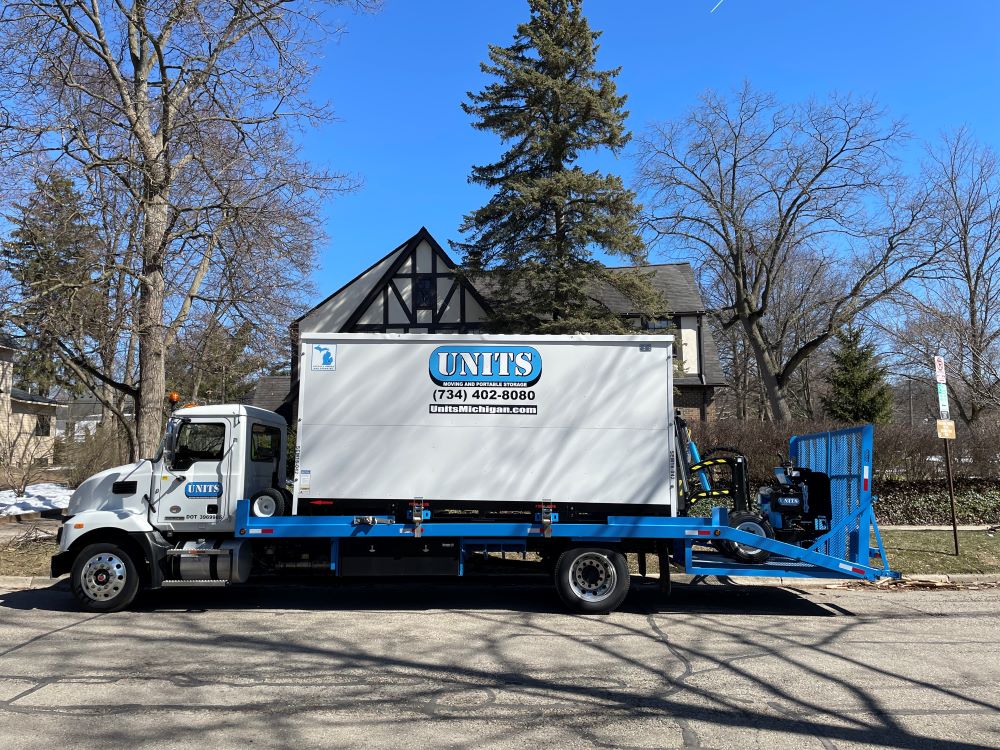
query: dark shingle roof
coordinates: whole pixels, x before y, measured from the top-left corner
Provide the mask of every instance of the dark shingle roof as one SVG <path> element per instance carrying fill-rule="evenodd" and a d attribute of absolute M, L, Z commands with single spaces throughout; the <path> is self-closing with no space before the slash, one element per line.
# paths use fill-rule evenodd
<path fill-rule="evenodd" d="M 16 400 L 22 402 L 56 406 L 60 405 L 60 402 L 50 398 L 34 395 L 20 388 L 11 388 L 10 393 L 11 400 Z"/>
<path fill-rule="evenodd" d="M 673 263 L 633 267 L 609 268 L 611 272 L 636 270 L 651 275 L 650 283 L 665 299 L 670 312 L 678 314 L 704 312 L 705 308 L 697 285 L 692 267 L 689 263 Z M 605 287 L 594 294 L 595 298 L 614 312 L 625 315 L 636 313 L 631 303 L 622 295 L 610 287 Z"/>
<path fill-rule="evenodd" d="M 0 333 L 0 348 L 13 349 L 17 349 L 19 348 L 16 341 L 10 336 L 1 332 Z"/>
<path fill-rule="evenodd" d="M 723 371 L 719 354 L 712 330 L 707 320 L 703 320 L 704 342 L 704 357 L 703 372 L 706 380 L 706 384 L 722 386 L 728 384 Z"/>
<path fill-rule="evenodd" d="M 275 411 L 281 406 L 289 395 L 291 379 L 287 374 L 280 376 L 265 376 L 258 381 L 253 392 L 250 405 L 270 410 Z"/>
<path fill-rule="evenodd" d="M 68 400 L 62 404 L 60 411 L 63 419 L 76 422 L 99 420 L 103 417 L 103 405 L 96 398 L 90 397 L 81 397 Z"/>

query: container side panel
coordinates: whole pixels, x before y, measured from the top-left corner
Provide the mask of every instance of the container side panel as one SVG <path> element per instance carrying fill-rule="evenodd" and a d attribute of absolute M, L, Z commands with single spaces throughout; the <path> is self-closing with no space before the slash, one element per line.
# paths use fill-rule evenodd
<path fill-rule="evenodd" d="M 339 338 L 305 341 L 301 383 L 300 468 L 309 479 L 297 492 L 301 497 L 339 499 L 425 499 L 525 502 L 544 500 L 581 503 L 670 504 L 672 497 L 669 341 L 650 338 L 650 343 L 569 341 L 562 343 L 532 341 L 531 337 L 479 340 L 471 336 L 442 337 L 436 340 Z"/>

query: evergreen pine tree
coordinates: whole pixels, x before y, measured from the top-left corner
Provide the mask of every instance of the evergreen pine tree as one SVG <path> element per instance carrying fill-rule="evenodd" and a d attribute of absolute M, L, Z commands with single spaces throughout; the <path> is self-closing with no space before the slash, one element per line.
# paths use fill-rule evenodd
<path fill-rule="evenodd" d="M 83 198 L 66 176 L 54 173 L 35 178 L 33 188 L 25 203 L 14 205 L 15 213 L 6 217 L 13 227 L 8 240 L 2 243 L 4 253 L 3 268 L 16 283 L 20 299 L 18 320 L 4 322 L 20 330 L 19 357 L 15 366 L 14 380 L 20 387 L 39 395 L 47 395 L 57 383 L 77 392 L 72 374 L 62 367 L 58 352 L 58 338 L 63 332 L 68 318 L 85 327 L 93 322 L 94 304 L 91 275 L 96 255 L 97 233 L 83 207 Z"/>
<path fill-rule="evenodd" d="M 629 299 L 637 310 L 652 318 L 662 314 L 662 303 L 641 271 L 611 274 L 592 254 L 595 248 L 638 265 L 645 261 L 645 247 L 639 233 L 639 207 L 618 176 L 585 170 L 577 163 L 582 154 L 605 148 L 617 155 L 631 138 L 626 129 L 625 96 L 617 94 L 615 79 L 620 70 L 596 70 L 599 32 L 592 31 L 582 12 L 582 0 L 529 0 L 530 21 L 519 25 L 510 47 L 491 45 L 482 70 L 496 79 L 478 93 L 470 93 L 462 109 L 474 118 L 474 128 L 496 132 L 509 148 L 496 163 L 473 167 L 469 181 L 495 191 L 487 204 L 466 216 L 460 229 L 469 239 L 452 245 L 464 253 L 464 269 L 473 279 L 486 275 L 494 310 L 494 329 L 515 332 L 612 332 L 625 330 L 623 322 L 592 298 L 601 287 L 611 286 Z"/>
<path fill-rule="evenodd" d="M 860 422 L 883 423 L 890 419 L 892 412 L 892 393 L 886 381 L 886 370 L 878 364 L 874 345 L 863 341 L 862 328 L 850 325 L 837 333 L 838 349 L 833 353 L 834 366 L 826 378 L 831 388 L 829 396 L 823 399 L 824 410 L 830 418 L 845 422 Z"/>

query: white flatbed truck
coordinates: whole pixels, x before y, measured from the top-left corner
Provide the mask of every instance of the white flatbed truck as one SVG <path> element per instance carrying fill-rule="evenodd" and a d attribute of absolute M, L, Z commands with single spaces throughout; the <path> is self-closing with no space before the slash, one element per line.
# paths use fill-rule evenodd
<path fill-rule="evenodd" d="M 221 586 L 246 582 L 253 573 L 309 572 L 329 576 L 464 575 L 496 552 L 536 553 L 566 605 L 579 612 L 608 612 L 622 603 L 630 586 L 626 554 L 657 554 L 663 581 L 671 563 L 705 574 L 869 578 L 892 576 L 881 548 L 869 548 L 868 531 L 877 529 L 871 509 L 871 427 L 797 438 L 791 446 L 800 467 L 784 466 L 773 489 L 761 492 L 758 508 L 737 504 L 732 523 L 724 506 L 693 514 L 699 503 L 746 491 L 739 458 L 700 459 L 673 407 L 673 339 L 669 336 L 526 336 L 363 334 L 306 334 L 300 344 L 297 438 L 293 490 L 285 489 L 286 423 L 274 412 L 243 405 L 196 406 L 172 412 L 158 456 L 98 473 L 74 491 L 52 563 L 53 575 L 70 573 L 72 591 L 84 608 L 109 612 L 128 606 L 139 590 L 177 586 Z M 708 477 L 719 464 L 734 471 L 726 486 Z M 850 464 L 834 476 L 831 461 Z M 870 566 L 874 554 L 881 555 L 882 568 Z M 832 472 L 815 467 L 826 460 Z"/>

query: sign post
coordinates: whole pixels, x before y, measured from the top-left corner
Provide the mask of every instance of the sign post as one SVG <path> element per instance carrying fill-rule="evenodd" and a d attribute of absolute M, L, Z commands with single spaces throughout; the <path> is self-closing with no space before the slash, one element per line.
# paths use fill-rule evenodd
<path fill-rule="evenodd" d="M 952 524 L 955 557 L 959 556 L 959 544 L 957 530 L 956 504 L 954 492 L 950 446 L 950 441 L 956 438 L 955 422 L 950 418 L 950 411 L 944 358 L 936 355 L 934 359 L 940 417 L 937 421 L 937 435 L 944 441 L 946 469 Z"/>

